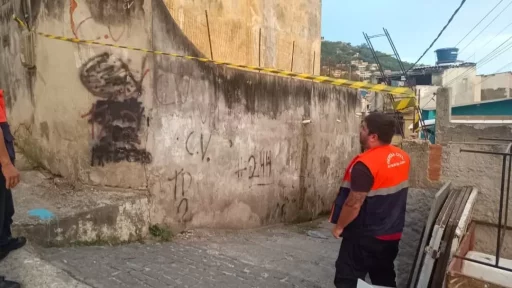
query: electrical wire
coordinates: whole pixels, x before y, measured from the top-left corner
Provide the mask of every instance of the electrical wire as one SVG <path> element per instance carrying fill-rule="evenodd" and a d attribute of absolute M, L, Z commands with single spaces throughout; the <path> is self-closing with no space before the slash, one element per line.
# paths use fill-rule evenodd
<path fill-rule="evenodd" d="M 505 68 L 511 65 L 512 65 L 512 61 L 511 61 L 500 68 L 493 73 L 494 74 L 498 73 Z M 492 78 L 493 77 L 489 77 L 485 78 L 486 79 L 480 81 L 477 85 L 477 86 L 480 85 L 488 80 Z M 452 99 L 461 94 L 462 92 L 457 93 L 459 94 L 454 95 Z"/>
<path fill-rule="evenodd" d="M 511 61 L 500 68 L 493 73 L 498 73 L 505 68 L 511 65 L 512 65 L 512 61 Z M 421 109 L 422 111 L 431 101 L 435 101 L 436 96 L 434 95 L 426 104 L 425 103 Z M 490 79 L 492 78 L 490 77 L 489 77 L 482 80 L 476 85 L 478 86 Z M 458 94 L 454 95 L 452 99 L 455 98 L 463 92 L 459 92 Z"/>
<path fill-rule="evenodd" d="M 451 16 L 448 21 L 445 25 L 441 30 L 437 36 L 423 53 L 418 59 L 406 72 L 410 71 L 415 66 L 419 63 L 419 62 L 426 54 L 432 47 L 452 21 L 456 15 L 462 7 L 465 4 L 466 0 L 462 0 L 459 6 L 458 7 Z"/>
<path fill-rule="evenodd" d="M 461 78 L 466 76 L 473 71 L 470 70 L 476 70 L 476 66 L 481 67 L 493 60 L 500 55 L 512 47 L 512 42 L 500 49 L 503 45 L 505 45 L 508 41 L 512 39 L 512 36 L 510 36 L 497 47 L 480 60 L 477 62 L 475 66 L 469 68 L 458 76 L 448 82 L 447 84 L 443 85 L 444 86 L 448 86 L 450 85 Z"/>
<path fill-rule="evenodd" d="M 470 56 L 467 58 L 470 58 L 474 56 L 478 50 L 484 48 L 486 46 L 495 39 L 499 36 L 500 36 L 502 32 L 506 30 L 506 29 L 512 25 L 512 22 L 511 22 L 506 26 L 492 38 L 487 42 L 481 46 L 476 49 L 474 53 Z"/>
<path fill-rule="evenodd" d="M 476 70 L 477 67 L 480 68 L 491 62 L 491 61 L 495 59 L 511 48 L 512 48 L 512 42 L 511 42 L 499 50 L 495 49 L 485 57 L 477 63 L 477 65 L 466 70 L 464 73 L 453 79 L 446 85 L 449 85 L 453 83 L 459 79 L 468 75 L 473 71 L 470 70 Z M 512 35 L 511 37 L 508 39 L 512 39 Z"/>
<path fill-rule="evenodd" d="M 451 80 L 447 83 L 442 86 L 449 86 L 456 82 L 460 79 L 467 76 L 473 72 L 473 70 L 476 70 L 476 66 L 472 67 L 471 67 L 462 73 L 458 76 Z M 479 66 L 478 67 L 480 68 L 491 62 L 493 60 L 505 52 L 509 49 L 512 48 L 512 43 L 508 44 L 510 45 L 504 47 L 503 49 L 498 52 L 494 54 L 494 56 L 487 59 Z"/>
<path fill-rule="evenodd" d="M 472 55 L 466 58 L 471 58 L 476 55 L 477 51 L 484 48 L 485 47 L 504 32 L 506 29 L 512 25 L 512 22 L 511 22 L 508 24 L 501 30 L 492 38 L 484 44 L 478 47 Z M 454 72 L 452 71 L 448 71 L 448 73 L 447 77 Z"/>
<path fill-rule="evenodd" d="M 504 0 L 500 0 L 483 18 L 463 37 L 455 46 L 456 47 L 472 32 L 473 32 L 475 28 L 479 26 L 483 21 L 484 20 L 489 16 L 489 14 L 493 12 Z"/>
<path fill-rule="evenodd" d="M 459 51 L 459 53 L 463 53 L 461 52 L 463 51 L 481 35 L 481 33 L 483 33 L 500 15 L 512 5 L 512 0 L 511 0 L 509 4 L 503 9 L 501 11 L 496 17 L 491 20 L 491 22 L 487 24 L 487 26 L 482 29 L 466 46 Z"/>

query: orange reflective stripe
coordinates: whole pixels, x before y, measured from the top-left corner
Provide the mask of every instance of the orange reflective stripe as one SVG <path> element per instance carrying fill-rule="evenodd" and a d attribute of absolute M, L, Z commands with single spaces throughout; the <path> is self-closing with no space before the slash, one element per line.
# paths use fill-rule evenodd
<path fill-rule="evenodd" d="M 395 186 L 385 188 L 381 188 L 372 190 L 368 193 L 367 197 L 379 196 L 390 195 L 398 192 L 404 189 L 409 187 L 409 182 L 410 181 L 406 180 Z"/>

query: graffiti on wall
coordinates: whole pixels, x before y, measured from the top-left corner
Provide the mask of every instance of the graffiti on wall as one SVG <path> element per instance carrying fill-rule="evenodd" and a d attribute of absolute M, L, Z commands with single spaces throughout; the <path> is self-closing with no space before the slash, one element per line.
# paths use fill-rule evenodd
<path fill-rule="evenodd" d="M 239 161 L 237 169 L 235 172 L 238 178 L 242 178 L 247 177 L 248 179 L 259 178 L 270 177 L 272 173 L 272 161 L 271 157 L 272 153 L 271 151 L 262 151 L 257 155 L 250 155 L 247 161 L 245 161 L 242 159 Z"/>
<path fill-rule="evenodd" d="M 69 0 L 69 10 L 70 28 L 75 38 L 83 38 L 100 40 L 100 38 L 111 39 L 116 43 L 124 36 L 126 31 L 130 29 L 131 21 L 143 11 L 144 0 L 89 0 L 83 1 L 73 0 Z M 88 33 L 80 33 L 80 29 L 84 23 L 88 25 L 95 22 L 106 25 L 106 31 L 104 27 L 93 29 Z M 88 6 L 87 10 L 82 8 L 83 5 Z M 81 13 L 75 13 L 78 9 Z"/>
<path fill-rule="evenodd" d="M 192 174 L 182 169 L 178 170 L 174 170 L 170 176 L 166 177 L 159 177 L 157 181 L 157 187 L 156 189 L 160 191 L 163 197 L 160 204 L 165 206 L 175 213 L 176 219 L 180 222 L 189 222 L 192 218 L 189 205 L 189 200 L 193 195 L 193 189 L 192 188 L 194 180 Z"/>
<path fill-rule="evenodd" d="M 144 149 L 139 148 L 141 141 L 139 137 L 141 126 L 145 123 L 144 108 L 139 99 L 143 93 L 142 82 L 148 71 L 143 72 L 139 80 L 132 72 L 127 63 L 109 53 L 102 53 L 91 58 L 80 68 L 80 79 L 85 88 L 98 99 L 86 115 L 92 127 L 92 137 L 94 142 L 91 153 L 91 166 L 102 166 L 108 163 L 118 163 L 123 161 L 147 164 L 152 161 L 151 154 Z M 144 60 L 142 68 L 146 65 Z M 99 128 L 97 132 L 95 127 Z"/>
<path fill-rule="evenodd" d="M 123 8 L 126 9 L 130 9 L 134 3 L 134 0 L 124 0 Z"/>
<path fill-rule="evenodd" d="M 205 159 L 211 139 L 212 135 L 211 134 L 207 136 L 205 134 L 201 133 L 197 136 L 199 139 L 194 138 L 195 134 L 194 135 L 194 131 L 193 131 L 188 134 L 185 144 L 185 148 L 188 154 L 192 156 L 195 154 L 199 154 L 199 152 L 201 156 L 201 160 L 204 161 Z M 191 147 L 195 147 L 192 142 L 199 144 L 200 148 L 201 149 L 195 149 Z M 206 157 L 206 161 L 209 162 L 211 158 L 207 157 Z M 197 150 L 199 151 L 194 151 Z"/>

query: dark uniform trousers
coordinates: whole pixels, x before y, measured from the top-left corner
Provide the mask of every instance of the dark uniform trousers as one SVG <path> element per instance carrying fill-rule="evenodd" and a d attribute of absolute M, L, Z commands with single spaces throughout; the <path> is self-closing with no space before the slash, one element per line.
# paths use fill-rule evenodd
<path fill-rule="evenodd" d="M 373 285 L 388 287 L 396 287 L 394 265 L 394 261 L 397 256 L 399 248 L 399 240 L 395 240 L 391 241 L 381 240 L 371 236 L 364 236 L 353 239 L 343 238 L 340 249 L 338 258 L 335 265 L 336 271 L 334 283 L 337 288 L 357 288 L 357 278 L 364 280 L 368 273 Z"/>
<path fill-rule="evenodd" d="M 12 235 L 11 230 L 11 226 L 13 222 L 12 218 L 15 212 L 14 207 L 12 192 L 11 190 L 6 188 L 6 180 L 3 174 L 4 173 L 0 173 L 0 246 L 4 245 L 8 243 L 9 239 Z M 11 162 L 15 165 L 15 159 L 14 138 L 11 133 L 8 123 L 0 123 L 0 127 L 2 130 L 4 136 L 4 140 Z"/>

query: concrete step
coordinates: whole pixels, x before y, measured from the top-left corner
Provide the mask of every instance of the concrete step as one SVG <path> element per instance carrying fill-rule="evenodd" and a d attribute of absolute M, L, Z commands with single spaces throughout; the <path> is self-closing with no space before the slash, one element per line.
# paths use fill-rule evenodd
<path fill-rule="evenodd" d="M 20 282 L 23 288 L 91 288 L 91 287 L 75 279 L 67 273 L 44 260 L 40 258 L 35 248 L 29 245 L 17 251 L 12 252 L 6 259 L 0 262 L 0 270 L 2 274 L 8 280 Z"/>
<path fill-rule="evenodd" d="M 149 221 L 149 201 L 145 191 L 114 189 L 85 186 L 77 186 L 48 174 L 43 171 L 30 170 L 21 172 L 22 181 L 13 191 L 16 212 L 14 218 L 13 231 L 14 235 L 24 235 L 33 243 L 44 247 L 73 245 L 74 244 L 114 244 L 139 240 L 147 236 Z"/>

